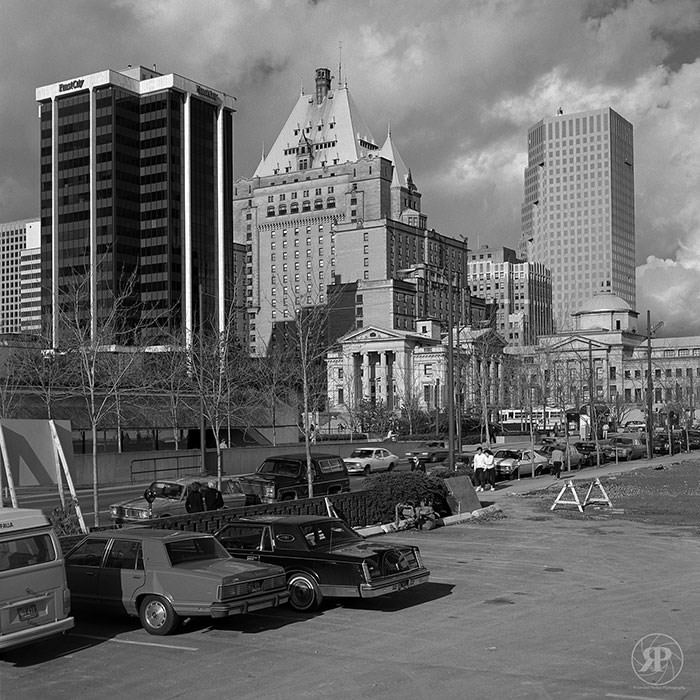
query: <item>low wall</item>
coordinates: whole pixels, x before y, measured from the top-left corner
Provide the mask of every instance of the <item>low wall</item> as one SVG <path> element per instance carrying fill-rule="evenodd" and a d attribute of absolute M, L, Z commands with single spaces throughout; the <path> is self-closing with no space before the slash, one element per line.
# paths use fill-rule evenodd
<path fill-rule="evenodd" d="M 155 468 L 167 468 L 174 464 L 177 457 L 184 464 L 189 465 L 183 473 L 201 473 L 200 450 L 167 450 L 118 453 L 98 453 L 99 478 L 101 485 L 108 485 L 128 483 L 150 483 L 153 479 L 152 474 L 141 474 L 132 480 L 132 461 L 154 460 Z M 304 453 L 304 443 L 273 446 L 269 445 L 261 446 L 239 447 L 222 449 L 223 469 L 224 474 L 243 474 L 253 472 L 268 456 Z M 92 483 L 92 454 L 74 454 L 70 462 L 71 475 L 77 487 L 89 487 Z M 343 458 L 349 457 L 353 450 L 368 444 L 355 442 L 318 442 L 310 447 L 313 454 L 323 453 L 337 455 Z M 388 443 L 369 443 L 373 446 L 384 446 L 402 459 L 412 443 Z M 206 474 L 216 474 L 216 449 L 207 449 L 206 454 Z M 162 472 L 161 476 L 175 477 L 174 473 Z M 139 471 L 148 465 L 142 462 L 138 465 Z"/>

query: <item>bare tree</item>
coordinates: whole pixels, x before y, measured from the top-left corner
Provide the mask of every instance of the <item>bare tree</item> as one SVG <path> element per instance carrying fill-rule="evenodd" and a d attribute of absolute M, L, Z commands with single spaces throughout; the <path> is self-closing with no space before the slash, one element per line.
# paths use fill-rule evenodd
<path fill-rule="evenodd" d="M 118 290 L 100 288 L 99 312 L 91 303 L 92 274 L 98 274 L 95 270 L 75 277 L 63 288 L 61 301 L 58 308 L 59 347 L 57 351 L 65 354 L 75 371 L 74 391 L 83 401 L 91 427 L 92 441 L 92 468 L 94 524 L 99 527 L 99 482 L 97 437 L 98 427 L 112 408 L 114 401 L 139 354 L 140 348 L 130 343 L 138 339 L 142 328 L 134 299 L 136 282 L 135 273 L 120 283 Z M 114 358 L 117 354 L 121 356 L 116 367 Z"/>
<path fill-rule="evenodd" d="M 5 347 L 0 349 L 0 418 L 13 418 L 17 409 L 20 397 L 19 391 L 21 380 L 21 358 L 16 349 L 11 347 Z"/>

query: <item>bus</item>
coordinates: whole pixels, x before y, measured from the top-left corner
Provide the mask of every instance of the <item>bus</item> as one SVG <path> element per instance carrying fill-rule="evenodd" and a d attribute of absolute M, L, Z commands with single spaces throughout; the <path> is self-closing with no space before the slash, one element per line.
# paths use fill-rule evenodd
<path fill-rule="evenodd" d="M 531 409 L 513 408 L 500 409 L 499 414 L 499 422 L 504 433 L 514 433 L 527 434 L 530 430 L 530 422 L 532 419 L 534 431 L 546 431 L 563 429 L 566 415 L 560 408 L 536 406 Z"/>

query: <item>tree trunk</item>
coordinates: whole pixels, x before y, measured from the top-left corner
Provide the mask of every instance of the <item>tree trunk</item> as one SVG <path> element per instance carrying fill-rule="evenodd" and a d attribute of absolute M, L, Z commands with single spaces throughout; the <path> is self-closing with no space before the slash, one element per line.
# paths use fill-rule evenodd
<path fill-rule="evenodd" d="M 99 492 L 98 477 L 97 441 L 97 425 L 93 420 L 92 429 L 92 466 L 93 488 L 93 498 L 94 524 L 95 528 L 99 527 L 99 500 L 98 496 Z"/>

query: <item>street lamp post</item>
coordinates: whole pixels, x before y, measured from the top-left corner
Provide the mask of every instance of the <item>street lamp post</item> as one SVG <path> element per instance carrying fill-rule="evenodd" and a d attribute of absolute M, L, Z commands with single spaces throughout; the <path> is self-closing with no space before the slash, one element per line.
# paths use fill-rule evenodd
<path fill-rule="evenodd" d="M 646 335 L 647 343 L 647 391 L 646 404 L 647 414 L 646 419 L 647 441 L 647 455 L 650 460 L 653 456 L 653 388 L 652 365 L 652 336 L 664 323 L 659 321 L 653 328 L 651 325 L 651 319 L 650 310 L 647 310 L 647 331 Z"/>

